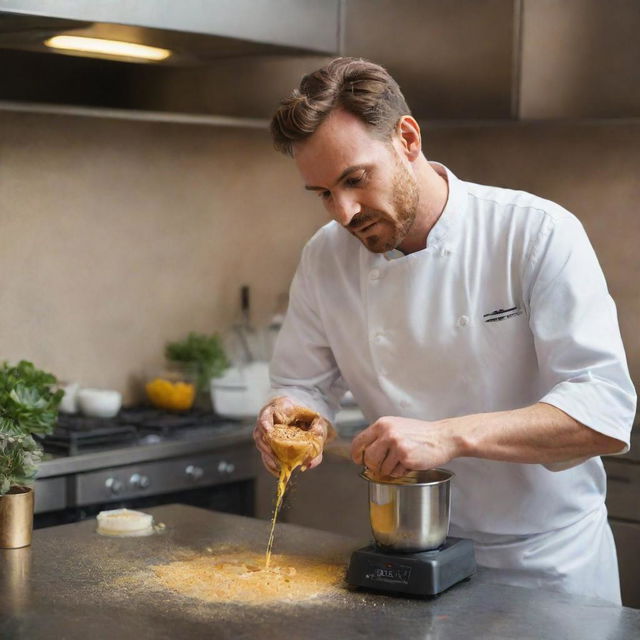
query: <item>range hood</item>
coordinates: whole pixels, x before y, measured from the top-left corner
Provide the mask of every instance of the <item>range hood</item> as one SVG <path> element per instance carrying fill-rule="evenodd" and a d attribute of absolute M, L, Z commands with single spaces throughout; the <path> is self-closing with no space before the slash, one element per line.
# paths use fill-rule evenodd
<path fill-rule="evenodd" d="M 0 107 L 33 111 L 43 110 L 104 115 L 108 109 L 112 117 L 158 118 L 180 119 L 185 116 L 257 119 L 272 111 L 276 96 L 283 95 L 307 69 L 338 52 L 341 0 L 0 0 Z M 170 51 L 170 55 L 162 60 L 139 65 L 140 59 L 50 48 L 44 42 L 55 36 L 71 36 L 145 45 Z"/>
<path fill-rule="evenodd" d="M 456 126 L 465 121 L 493 124 L 528 119 L 640 118 L 640 83 L 636 82 L 640 45 L 640 2 L 636 0 L 578 0 L 572 3 L 555 0 L 279 0 L 0 0 L 0 101 L 15 109 L 15 103 L 85 107 L 126 111 L 121 117 L 147 117 L 142 112 L 165 116 L 228 117 L 262 120 L 260 127 L 303 74 L 314 69 L 336 54 L 365 57 L 383 64 L 396 77 L 417 119 Z M 48 37 L 62 34 L 86 36 L 145 44 L 172 51 L 162 62 L 143 64 L 58 54 L 43 44 Z"/>
<path fill-rule="evenodd" d="M 189 66 L 208 63 L 219 58 L 252 55 L 275 55 L 334 54 L 338 47 L 338 19 L 340 0 L 171 0 L 112 0 L 107 2 L 94 0 L 0 0 L 0 48 L 36 52 L 61 53 L 45 46 L 44 42 L 52 36 L 69 35 L 142 44 L 166 49 L 172 52 L 161 64 Z"/>

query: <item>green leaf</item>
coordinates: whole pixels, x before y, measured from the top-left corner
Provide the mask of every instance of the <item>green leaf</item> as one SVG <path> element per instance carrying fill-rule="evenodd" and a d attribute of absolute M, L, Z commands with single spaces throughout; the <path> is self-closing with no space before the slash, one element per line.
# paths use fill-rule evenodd
<path fill-rule="evenodd" d="M 191 365 L 196 375 L 196 385 L 199 392 L 208 390 L 210 378 L 219 377 L 230 366 L 220 338 L 218 334 L 207 335 L 190 332 L 185 340 L 181 341 L 168 343 L 165 348 L 165 356 L 170 361 Z"/>
<path fill-rule="evenodd" d="M 46 434 L 51 432 L 56 424 L 59 404 L 64 394 L 62 390 L 53 391 L 52 387 L 57 381 L 54 375 L 38 369 L 29 361 L 22 361 L 13 366 L 5 361 L 0 368 L 0 495 L 7 492 L 11 486 L 28 484 L 35 478 L 42 453 L 41 448 L 30 434 Z"/>

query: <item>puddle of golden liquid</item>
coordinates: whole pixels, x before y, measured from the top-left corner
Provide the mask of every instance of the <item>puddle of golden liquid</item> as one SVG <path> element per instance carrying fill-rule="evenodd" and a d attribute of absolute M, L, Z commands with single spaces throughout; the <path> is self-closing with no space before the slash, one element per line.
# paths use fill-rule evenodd
<path fill-rule="evenodd" d="M 344 570 L 342 565 L 321 562 L 312 557 L 274 554 L 271 568 L 262 567 L 263 557 L 261 553 L 241 550 L 213 555 L 201 555 L 193 558 L 151 567 L 153 582 L 176 593 L 208 602 L 238 602 L 257 605 L 274 602 L 296 602 L 340 592 Z"/>

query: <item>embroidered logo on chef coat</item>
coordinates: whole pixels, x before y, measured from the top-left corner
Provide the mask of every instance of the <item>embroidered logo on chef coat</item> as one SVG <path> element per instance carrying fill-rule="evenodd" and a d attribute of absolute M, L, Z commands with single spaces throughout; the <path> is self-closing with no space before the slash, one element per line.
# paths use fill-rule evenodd
<path fill-rule="evenodd" d="M 522 314 L 522 311 L 519 307 L 515 306 L 507 309 L 498 309 L 483 315 L 484 322 L 492 322 L 501 321 L 513 317 L 518 316 Z"/>

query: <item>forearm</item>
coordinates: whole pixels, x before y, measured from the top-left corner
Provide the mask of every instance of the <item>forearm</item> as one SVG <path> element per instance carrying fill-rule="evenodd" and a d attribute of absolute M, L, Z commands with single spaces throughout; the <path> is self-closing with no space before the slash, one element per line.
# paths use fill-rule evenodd
<path fill-rule="evenodd" d="M 559 409 L 546 403 L 538 403 L 528 407 L 509 411 L 469 415 L 442 421 L 442 425 L 448 428 L 458 447 L 460 457 L 475 457 L 507 462 L 544 464 L 619 452 L 623 448 L 624 443 L 587 427 Z"/>

